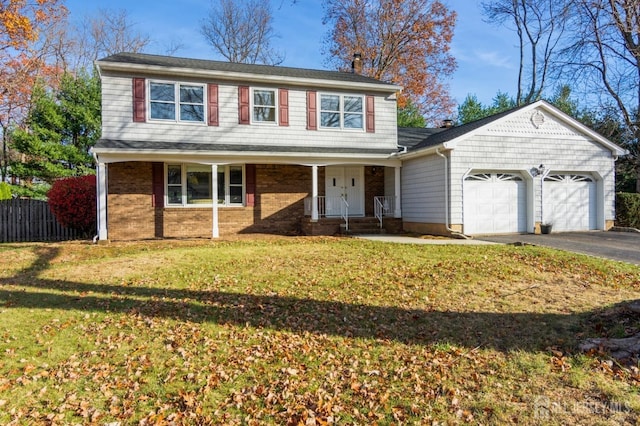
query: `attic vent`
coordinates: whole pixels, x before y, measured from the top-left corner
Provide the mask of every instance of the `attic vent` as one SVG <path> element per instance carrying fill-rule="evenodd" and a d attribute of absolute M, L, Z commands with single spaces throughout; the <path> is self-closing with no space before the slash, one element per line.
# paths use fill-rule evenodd
<path fill-rule="evenodd" d="M 545 116 L 540 111 L 536 111 L 532 114 L 531 119 L 531 121 L 533 125 L 536 129 L 539 129 L 545 122 Z"/>

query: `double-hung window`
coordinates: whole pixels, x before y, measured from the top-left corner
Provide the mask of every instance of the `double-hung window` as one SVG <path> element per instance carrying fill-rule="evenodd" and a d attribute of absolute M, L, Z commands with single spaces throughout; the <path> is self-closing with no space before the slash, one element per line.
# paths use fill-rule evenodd
<path fill-rule="evenodd" d="M 150 119 L 201 123 L 205 123 L 205 110 L 204 106 L 205 102 L 205 90 L 204 85 L 180 83 L 154 82 L 149 82 Z"/>
<path fill-rule="evenodd" d="M 218 168 L 218 201 L 219 205 L 237 206 L 243 205 L 244 195 L 244 171 L 242 166 L 237 166 L 231 165 L 229 166 L 222 166 Z"/>
<path fill-rule="evenodd" d="M 364 127 L 364 96 L 355 95 L 320 94 L 320 126 L 323 128 L 348 129 L 358 129 L 362 130 Z"/>
<path fill-rule="evenodd" d="M 276 89 L 257 89 L 253 89 L 253 96 L 252 119 L 254 123 L 276 123 Z"/>
<path fill-rule="evenodd" d="M 211 166 L 195 164 L 167 164 L 166 169 L 166 189 L 168 206 L 211 206 L 213 197 L 212 184 L 212 171 Z M 228 166 L 218 166 L 218 204 L 226 206 L 242 206 L 245 192 L 244 179 L 244 168 L 240 165 L 230 165 Z"/>

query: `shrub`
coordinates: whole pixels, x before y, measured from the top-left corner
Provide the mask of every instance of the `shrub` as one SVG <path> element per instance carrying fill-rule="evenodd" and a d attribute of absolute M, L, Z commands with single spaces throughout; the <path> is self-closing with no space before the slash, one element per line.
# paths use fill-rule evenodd
<path fill-rule="evenodd" d="M 86 176 L 65 178 L 55 181 L 48 193 L 49 205 L 51 210 L 60 224 L 65 227 L 77 230 L 87 235 L 91 235 L 96 230 L 96 180 L 95 175 L 90 175 Z"/>
<path fill-rule="evenodd" d="M 46 183 L 41 184 L 33 184 L 28 186 L 18 185 L 10 185 L 12 194 L 18 198 L 30 198 L 30 199 L 46 201 L 47 199 L 47 192 L 51 189 L 51 185 Z"/>
<path fill-rule="evenodd" d="M 625 193 L 621 192 L 616 194 L 616 224 L 619 226 L 623 226 L 636 228 L 640 228 L 640 193 Z"/>
<path fill-rule="evenodd" d="M 10 185 L 5 182 L 0 182 L 0 201 L 3 200 L 7 200 L 12 198 L 12 193 Z"/>

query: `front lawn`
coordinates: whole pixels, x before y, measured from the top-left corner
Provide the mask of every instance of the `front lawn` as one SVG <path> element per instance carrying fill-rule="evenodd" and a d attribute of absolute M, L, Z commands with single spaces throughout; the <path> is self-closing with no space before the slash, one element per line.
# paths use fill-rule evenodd
<path fill-rule="evenodd" d="M 640 408 L 638 365 L 611 362 L 604 353 L 581 354 L 576 347 L 583 338 L 600 336 L 621 337 L 638 332 L 638 319 L 624 311 L 623 302 L 640 298 L 640 267 L 535 247 L 398 245 L 337 238 L 271 238 L 211 241 L 161 241 L 99 245 L 81 243 L 0 245 L 0 424 L 351 424 L 513 423 L 528 424 L 635 424 Z"/>

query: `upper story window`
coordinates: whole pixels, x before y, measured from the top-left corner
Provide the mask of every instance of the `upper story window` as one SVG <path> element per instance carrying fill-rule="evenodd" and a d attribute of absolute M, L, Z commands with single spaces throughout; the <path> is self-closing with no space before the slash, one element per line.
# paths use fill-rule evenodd
<path fill-rule="evenodd" d="M 358 129 L 362 130 L 364 127 L 364 97 L 355 95 L 320 94 L 320 127 L 324 128 L 351 129 Z"/>
<path fill-rule="evenodd" d="M 276 90 L 272 89 L 253 89 L 253 98 L 252 121 L 258 123 L 276 123 Z"/>
<path fill-rule="evenodd" d="M 204 94 L 205 90 L 204 85 L 177 83 L 155 82 L 149 82 L 149 88 L 150 118 L 156 120 L 168 120 L 175 121 L 205 123 L 205 118 L 204 107 L 205 101 Z"/>

